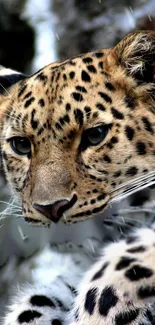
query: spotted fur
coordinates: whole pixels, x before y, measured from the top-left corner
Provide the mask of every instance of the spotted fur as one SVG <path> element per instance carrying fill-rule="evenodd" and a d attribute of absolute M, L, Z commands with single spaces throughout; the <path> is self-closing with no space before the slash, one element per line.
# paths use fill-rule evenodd
<path fill-rule="evenodd" d="M 66 224 L 89 218 L 105 209 L 108 205 L 116 200 L 143 188 L 154 184 L 155 156 L 154 128 L 155 118 L 155 98 L 154 93 L 155 71 L 155 31 L 145 31 L 130 34 L 119 43 L 116 47 L 85 54 L 62 62 L 58 62 L 47 66 L 32 76 L 28 77 L 14 73 L 11 77 L 0 75 L 1 89 L 0 98 L 1 142 L 2 156 L 6 174 L 9 182 L 20 198 L 25 220 L 36 225 L 48 225 L 52 222 L 58 222 L 61 218 Z M 85 276 L 80 287 L 73 315 L 75 325 L 113 325 L 122 325 L 126 324 L 137 325 L 150 325 L 155 323 L 154 301 L 155 293 L 155 280 L 154 255 L 155 239 L 154 230 L 145 229 L 136 235 L 114 244 L 101 253 L 101 258 Z M 66 324 L 63 308 L 52 296 L 36 292 L 32 294 L 24 304 L 20 303 L 16 310 L 6 318 L 6 325 L 25 324 L 45 324 L 59 325 Z M 61 318 L 57 318 L 57 310 L 61 313 Z M 16 144 L 20 137 L 19 149 Z"/>
<path fill-rule="evenodd" d="M 94 266 L 91 270 L 87 272 L 80 286 L 79 293 L 76 303 L 76 320 L 74 324 L 78 325 L 82 324 L 84 325 L 88 324 L 92 325 L 111 324 L 119 325 L 132 324 L 138 325 L 142 324 L 147 325 L 153 325 L 155 321 L 155 311 L 154 307 L 155 301 L 154 251 L 155 241 L 155 234 L 153 229 L 141 229 L 134 234 L 132 243 L 128 243 L 128 237 L 120 242 L 111 244 L 102 252 L 102 256 L 99 261 Z"/>
<path fill-rule="evenodd" d="M 139 188 L 146 184 L 149 173 L 154 172 L 155 163 L 154 122 L 154 77 L 155 33 L 150 31 L 130 34 L 115 47 L 81 55 L 72 59 L 48 65 L 35 74 L 29 77 L 15 74 L 14 85 L 8 88 L 9 83 L 13 83 L 11 78 L 1 76 L 1 93 L 0 97 L 1 119 L 1 144 L 3 161 L 8 181 L 20 197 L 25 220 L 36 225 L 49 225 L 52 221 L 57 223 L 61 217 L 62 222 L 70 223 L 89 218 L 105 209 L 110 202 Z M 15 137 L 23 137 L 29 140 L 31 144 L 31 152 L 26 155 L 20 155 L 13 151 L 9 140 Z M 102 140 L 96 145 L 90 144 L 88 140 L 89 132 L 98 126 L 102 127 Z M 138 184 L 137 179 L 142 176 Z"/>

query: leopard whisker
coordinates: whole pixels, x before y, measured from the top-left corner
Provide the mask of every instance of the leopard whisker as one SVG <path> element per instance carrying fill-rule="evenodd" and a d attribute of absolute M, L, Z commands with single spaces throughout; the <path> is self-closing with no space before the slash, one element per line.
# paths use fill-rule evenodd
<path fill-rule="evenodd" d="M 20 206 L 16 205 L 6 201 L 0 200 L 0 203 L 8 205 L 10 207 L 20 208 Z"/>
<path fill-rule="evenodd" d="M 112 204 L 124 199 L 130 195 L 131 195 L 150 186 L 155 184 L 155 180 L 153 181 L 152 181 L 146 184 L 142 185 L 141 184 L 136 186 L 136 187 L 133 188 L 135 189 L 130 188 L 123 193 L 122 194 L 123 188 L 121 192 L 116 195 L 118 196 L 112 197 L 113 198 L 109 200 L 109 204 L 110 203 Z"/>
<path fill-rule="evenodd" d="M 9 201 L 5 201 L 1 200 L 0 201 L 1 204 L 5 204 L 6 206 L 3 211 L 0 212 L 0 220 L 2 220 L 11 217 L 9 216 L 14 216 L 18 214 L 20 217 L 22 210 L 22 209 L 20 205 L 19 206 L 16 199 L 11 197 Z"/>
<path fill-rule="evenodd" d="M 140 206 L 136 207 L 132 207 L 131 205 L 131 208 L 127 208 L 121 209 L 118 211 L 118 214 L 122 215 L 127 214 L 133 214 L 142 212 L 147 213 L 154 214 L 154 212 L 151 208 L 143 207 L 138 207 Z"/>
<path fill-rule="evenodd" d="M 144 189 L 155 184 L 155 172 L 153 171 L 150 172 L 144 175 L 138 177 L 127 182 L 125 182 L 120 185 L 110 192 L 110 198 L 109 203 L 114 203 L 119 201 L 125 198 L 130 195 L 135 193 L 140 190 Z"/>
<path fill-rule="evenodd" d="M 141 179 L 141 181 L 146 180 L 150 177 L 153 176 L 155 177 L 155 173 L 155 171 L 152 171 L 144 175 L 142 175 L 140 176 L 130 180 L 121 184 L 111 191 L 109 192 L 112 193 L 118 191 L 120 189 L 125 187 L 126 186 L 131 184 L 131 185 L 135 184 L 135 183 L 140 181 Z M 155 179 L 154 177 L 154 182 L 155 180 Z"/>
<path fill-rule="evenodd" d="M 119 215 L 118 218 L 112 218 L 114 217 L 104 219 L 103 223 L 104 225 L 104 221 L 109 222 L 109 220 L 112 224 L 116 225 L 115 224 L 117 225 L 124 226 L 124 225 L 130 227 L 131 227 L 130 223 L 129 225 L 128 222 L 132 222 L 133 220 L 133 219 L 125 217 L 126 218 L 122 218 L 122 217 L 121 215 L 119 219 Z M 135 220 L 134 221 L 133 225 L 135 228 L 136 223 L 138 225 L 144 225 L 144 223 L 141 219 L 137 219 Z"/>

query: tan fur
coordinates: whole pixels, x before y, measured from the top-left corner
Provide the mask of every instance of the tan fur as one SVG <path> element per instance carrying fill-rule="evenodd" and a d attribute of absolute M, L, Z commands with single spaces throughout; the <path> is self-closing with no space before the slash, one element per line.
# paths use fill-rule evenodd
<path fill-rule="evenodd" d="M 75 194 L 77 198 L 76 203 L 63 214 L 63 221 L 68 223 L 88 218 L 105 208 L 110 200 L 118 195 L 117 187 L 122 184 L 122 193 L 125 189 L 124 183 L 155 170 L 155 155 L 154 128 L 155 121 L 154 100 L 154 79 L 148 80 L 149 76 L 146 75 L 147 83 L 145 79 L 145 70 L 146 63 L 151 65 L 152 72 L 154 71 L 155 39 L 155 32 L 141 32 L 129 35 L 113 49 L 103 50 L 92 53 L 85 54 L 73 59 L 48 65 L 36 74 L 17 83 L 0 96 L 1 117 L 1 143 L 4 165 L 9 183 L 18 193 L 22 201 L 24 215 L 28 221 L 38 220 L 38 224 L 44 224 L 48 225 L 50 221 L 42 214 L 35 210 L 33 204 L 47 205 L 66 199 L 70 201 Z M 103 141 L 96 146 L 89 146 L 85 151 L 80 151 L 79 147 L 84 130 L 104 124 L 112 125 Z M 13 151 L 7 140 L 15 136 L 27 137 L 31 142 L 31 160 L 26 156 L 20 156 Z M 75 110 L 82 113 L 82 121 L 81 126 L 76 117 Z M 127 138 L 126 131 L 128 126 L 133 134 L 132 139 Z M 88 81 L 81 78 L 83 69 L 87 74 Z M 137 81 L 137 71 L 143 80 Z M 32 128 L 32 120 L 37 123 L 37 127 Z M 147 127 L 143 120 L 148 121 L 151 131 Z M 79 100 L 74 98 L 74 93 L 78 93 Z M 118 111 L 118 117 L 113 113 L 113 109 Z M 141 152 L 136 151 L 140 142 Z M 87 57 L 91 62 L 83 62 Z M 98 108 L 102 104 L 105 110 Z M 137 171 L 131 174 L 131 168 Z M 43 107 L 38 103 L 44 101 Z M 105 193 L 104 199 L 99 197 Z M 30 105 L 27 101 L 32 98 Z M 69 103 L 70 111 L 66 108 Z M 73 136 L 69 137 L 72 131 Z M 102 98 L 101 93 L 105 93 Z"/>

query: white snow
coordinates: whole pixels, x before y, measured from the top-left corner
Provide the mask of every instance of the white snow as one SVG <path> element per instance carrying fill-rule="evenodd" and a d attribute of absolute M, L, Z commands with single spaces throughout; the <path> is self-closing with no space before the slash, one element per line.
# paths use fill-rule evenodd
<path fill-rule="evenodd" d="M 36 36 L 35 45 L 35 56 L 32 65 L 32 72 L 35 72 L 44 66 L 48 64 L 57 60 L 56 50 L 55 45 L 55 41 L 56 35 L 54 31 L 54 21 L 56 18 L 52 12 L 52 1 L 50 0 L 28 0 L 26 3 L 22 16 L 27 19 L 33 28 L 35 32 Z"/>

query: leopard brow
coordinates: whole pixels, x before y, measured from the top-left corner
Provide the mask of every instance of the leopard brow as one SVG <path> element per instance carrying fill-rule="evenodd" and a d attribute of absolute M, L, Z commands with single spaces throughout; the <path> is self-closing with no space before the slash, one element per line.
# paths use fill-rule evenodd
<path fill-rule="evenodd" d="M 13 101 L 12 106 L 15 110 L 17 106 L 17 104 L 15 108 L 14 103 L 14 98 L 13 97 L 5 87 L 0 83 L 0 85 L 7 94 L 8 94 L 9 98 L 11 98 Z M 18 117 L 10 116 L 10 114 L 4 113 L 5 115 L 6 116 L 10 118 L 10 120 L 16 120 L 14 121 L 18 120 L 17 121 L 21 119 Z"/>
<path fill-rule="evenodd" d="M 4 137 L 4 139 L 8 140 L 13 137 L 27 137 L 27 135 L 26 134 L 21 132 L 17 129 L 15 127 L 11 127 L 12 134 L 8 135 L 10 136 Z"/>
<path fill-rule="evenodd" d="M 10 92 L 0 83 L 0 85 L 5 92 L 6 92 L 9 97 L 9 98 L 13 100 L 13 105 L 14 103 L 14 99 Z M 12 105 L 12 107 L 16 109 L 17 108 Z"/>

